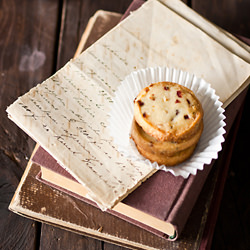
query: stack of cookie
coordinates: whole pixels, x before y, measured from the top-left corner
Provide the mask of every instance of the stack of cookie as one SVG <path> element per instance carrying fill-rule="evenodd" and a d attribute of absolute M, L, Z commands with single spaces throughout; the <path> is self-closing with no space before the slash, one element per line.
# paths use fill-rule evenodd
<path fill-rule="evenodd" d="M 131 132 L 131 136 L 135 143 L 137 148 L 141 155 L 148 159 L 152 162 L 156 162 L 160 165 L 173 166 L 183 162 L 191 156 L 199 140 L 203 130 L 203 110 L 201 104 L 192 91 L 185 87 L 176 83 L 168 82 L 157 82 L 159 83 L 154 83 L 143 89 L 135 99 L 134 102 L 134 117 Z"/>

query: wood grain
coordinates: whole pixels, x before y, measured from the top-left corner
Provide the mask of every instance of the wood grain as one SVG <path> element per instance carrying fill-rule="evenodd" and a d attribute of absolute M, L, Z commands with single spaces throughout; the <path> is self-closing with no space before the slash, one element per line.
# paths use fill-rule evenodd
<path fill-rule="evenodd" d="M 61 229 L 45 224 L 42 225 L 41 238 L 40 249 L 52 250 L 56 249 L 65 250 L 71 249 L 72 250 L 82 249 L 91 250 L 102 249 L 102 242 L 98 240 L 84 236 L 76 234 L 72 232 L 68 232 L 62 229 Z"/>
<path fill-rule="evenodd" d="M 192 0 L 192 8 L 205 17 L 216 24 L 230 32 L 235 34 L 242 35 L 248 37 L 250 36 L 250 22 L 249 18 L 250 2 L 247 0 L 216 0 L 206 1 Z"/>
<path fill-rule="evenodd" d="M 250 198 L 249 194 L 250 186 L 249 178 L 250 174 L 250 161 L 249 148 L 247 143 L 250 139 L 249 127 L 250 117 L 249 119 L 250 96 L 250 90 L 248 92 L 244 108 L 238 134 L 236 140 L 225 187 L 217 222 L 216 224 L 214 236 L 212 244 L 212 249 L 232 249 L 238 249 L 240 250 L 249 249 L 250 245 L 250 241 L 249 237 L 250 233 Z"/>
<path fill-rule="evenodd" d="M 56 37 L 55 38 L 58 12 L 58 3 L 55 1 L 28 1 L 4 0 L 0 2 L 0 56 L 0 115 L 1 119 L 0 126 L 0 227 L 0 249 L 35 249 L 37 242 L 37 234 L 39 234 L 39 224 L 16 215 L 8 211 L 8 206 L 24 170 L 27 164 L 28 159 L 35 145 L 31 139 L 8 119 L 5 111 L 6 107 L 31 88 L 48 77 L 52 72 L 54 60 Z"/>
<path fill-rule="evenodd" d="M 222 200 L 217 223 L 215 229 L 214 236 L 211 248 L 214 249 L 241 249 L 239 250 L 249 249 L 250 245 L 250 241 L 249 237 L 250 233 L 250 198 L 249 194 L 250 186 L 249 178 L 250 172 L 250 159 L 249 148 L 247 143 L 250 139 L 249 126 L 250 119 L 249 115 L 250 99 L 250 91 L 248 91 L 244 108 L 242 118 L 232 156 L 231 162 Z M 206 1 L 192 0 L 192 7 L 198 12 L 211 21 L 232 33 L 244 36 L 250 38 L 250 21 L 249 17 L 250 1 L 246 0 L 230 0 L 224 1 L 220 0 Z"/>
<path fill-rule="evenodd" d="M 20 167 L 13 161 L 2 151 L 0 151 L 0 172 L 1 170 L 0 179 L 0 249 L 34 249 L 36 245 L 36 236 L 39 231 L 39 227 L 38 223 L 12 213 L 8 210 L 8 206 L 17 186 L 19 182 L 20 176 L 22 175 L 22 171 Z"/>

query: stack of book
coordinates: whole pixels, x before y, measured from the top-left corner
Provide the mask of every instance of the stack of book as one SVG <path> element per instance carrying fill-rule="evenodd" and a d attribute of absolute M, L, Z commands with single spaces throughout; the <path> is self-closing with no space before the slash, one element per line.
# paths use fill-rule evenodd
<path fill-rule="evenodd" d="M 27 113 L 35 122 L 40 116 L 30 108 L 34 105 L 49 117 L 52 122 L 59 122 L 56 117 L 44 112 L 44 107 L 40 107 L 41 101 L 35 99 L 39 89 L 31 90 L 32 97 L 26 104 L 24 99 L 14 104 L 8 111 L 11 118 L 23 129 L 38 142 L 28 165 L 9 207 L 14 212 L 30 218 L 67 229 L 75 232 L 135 249 L 163 249 L 176 247 L 190 249 L 197 247 L 205 248 L 209 246 L 220 200 L 230 159 L 230 154 L 240 118 L 239 111 L 241 107 L 246 93 L 243 89 L 247 86 L 250 69 L 250 64 L 244 60 L 249 54 L 249 48 L 239 40 L 230 36 L 224 31 L 208 23 L 182 3 L 177 3 L 182 19 L 201 33 L 213 39 L 214 34 L 220 35 L 211 43 L 223 44 L 222 48 L 229 62 L 233 58 L 234 67 L 244 67 L 244 75 L 238 76 L 235 86 L 231 86 L 231 91 L 224 97 L 223 102 L 226 109 L 226 140 L 217 160 L 206 166 L 195 175 L 191 175 L 186 179 L 180 176 L 177 177 L 166 171 L 148 172 L 138 183 L 147 178 L 141 185 L 136 185 L 128 190 L 125 198 L 121 198 L 104 212 L 99 207 L 99 200 L 90 195 L 88 185 L 83 184 L 77 173 L 77 163 L 75 168 L 70 167 L 69 161 L 60 159 L 60 155 L 53 151 L 53 142 L 49 143 L 51 136 L 45 144 L 39 136 L 42 130 L 35 131 L 28 121 L 23 122 L 13 110 L 19 106 L 26 110 L 23 116 L 27 117 Z M 75 65 L 83 68 L 88 67 L 80 54 L 93 57 L 103 65 L 102 59 L 103 53 L 109 53 L 117 57 L 110 60 L 124 60 L 124 54 L 117 54 L 118 47 L 114 48 L 108 46 L 109 39 L 116 39 L 115 34 L 121 35 L 124 28 L 120 24 L 126 22 L 128 15 L 132 12 L 132 18 L 128 22 L 133 23 L 137 17 L 143 17 L 144 12 L 148 11 L 151 7 L 164 12 L 166 7 L 170 15 L 176 15 L 174 2 L 166 0 L 164 4 L 157 1 L 150 1 L 145 4 L 141 1 L 134 1 L 125 15 L 102 11 L 98 11 L 91 19 L 83 35 L 75 56 Z M 68 91 L 56 84 L 63 79 L 53 76 L 53 81 L 55 93 Z M 40 117 L 43 132 L 54 132 L 54 128 Z M 136 62 L 127 58 L 125 64 L 131 62 L 132 65 L 125 65 L 129 68 L 138 67 L 142 64 L 141 59 Z M 58 109 L 60 102 L 66 104 L 60 95 L 55 102 L 50 105 L 54 109 Z M 62 135 L 56 134 L 57 143 L 65 142 Z M 103 89 L 109 88 L 105 81 L 101 79 Z M 68 127 L 67 137 L 75 138 Z M 125 29 L 126 37 L 122 39 L 127 39 L 132 35 Z M 62 76 L 70 82 L 70 77 L 66 73 Z M 154 60 L 154 54 L 150 55 L 147 60 Z M 144 39 L 142 32 L 136 39 Z M 194 23 L 199 21 L 201 25 L 197 28 Z M 50 91 L 44 83 L 48 96 Z M 104 50 L 98 50 L 98 46 L 103 46 Z M 103 28 L 96 33 L 96 27 Z M 70 98 L 76 99 L 80 96 L 70 96 Z M 92 84 L 87 79 L 85 84 Z M 67 103 L 69 110 L 73 108 Z M 89 76 L 97 73 L 92 71 Z M 110 65 L 105 65 L 106 71 Z M 47 105 L 52 99 L 47 99 Z M 99 38 L 104 37 L 103 43 Z M 70 70 L 66 65 L 65 71 Z M 87 112 L 92 108 L 88 106 Z M 64 73 L 64 68 L 59 71 Z M 82 51 L 88 51 L 87 55 Z M 79 154 L 75 151 L 73 155 Z M 238 65 L 234 62 L 238 60 Z M 89 105 L 86 101 L 84 105 Z M 89 131 L 84 131 L 85 135 Z M 68 149 L 71 144 L 67 144 Z"/>

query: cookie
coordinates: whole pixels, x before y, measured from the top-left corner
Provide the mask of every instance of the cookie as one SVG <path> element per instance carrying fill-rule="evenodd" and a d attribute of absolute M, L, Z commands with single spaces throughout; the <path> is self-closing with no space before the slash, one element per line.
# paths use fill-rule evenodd
<path fill-rule="evenodd" d="M 201 104 L 192 91 L 185 87 L 176 83 L 168 82 L 157 82 L 159 83 L 154 83 L 143 89 L 135 99 L 134 102 L 134 118 L 138 124 L 149 135 L 160 141 L 165 141 L 178 142 L 189 139 L 199 131 L 203 116 L 203 110 Z"/>

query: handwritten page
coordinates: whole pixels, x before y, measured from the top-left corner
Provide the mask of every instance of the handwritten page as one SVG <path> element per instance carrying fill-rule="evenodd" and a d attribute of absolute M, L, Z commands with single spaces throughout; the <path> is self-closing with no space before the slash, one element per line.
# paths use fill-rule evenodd
<path fill-rule="evenodd" d="M 156 171 L 147 165 L 132 161 L 119 153 L 107 130 L 110 106 L 116 90 L 123 79 L 134 70 L 151 66 L 162 66 L 175 67 L 195 74 L 210 82 L 223 103 L 246 81 L 250 74 L 250 64 L 237 56 L 191 23 L 158 1 L 154 0 L 147 2 L 138 10 L 133 13 L 97 42 L 75 59 L 68 63 L 54 75 L 25 94 L 7 109 L 10 118 L 46 150 L 68 171 L 89 190 L 89 197 L 93 200 L 104 210 L 112 207 Z"/>
<path fill-rule="evenodd" d="M 17 123 L 58 161 L 63 166 L 78 180 L 89 189 L 89 198 L 97 202 L 100 207 L 104 210 L 111 207 L 117 200 L 117 194 L 121 197 L 154 172 L 149 166 L 136 164 L 121 156 L 117 151 L 107 131 L 108 109 L 112 100 L 111 96 L 107 89 L 112 92 L 111 85 L 106 85 L 102 86 L 97 84 L 81 71 L 72 63 L 68 63 L 64 68 L 42 84 L 33 89 L 26 95 L 20 98 L 17 103 L 13 112 L 11 111 L 11 117 L 15 117 L 21 115 L 18 119 Z"/>

